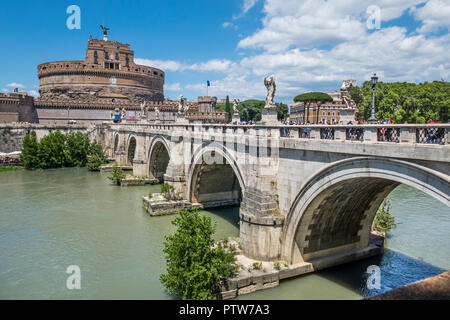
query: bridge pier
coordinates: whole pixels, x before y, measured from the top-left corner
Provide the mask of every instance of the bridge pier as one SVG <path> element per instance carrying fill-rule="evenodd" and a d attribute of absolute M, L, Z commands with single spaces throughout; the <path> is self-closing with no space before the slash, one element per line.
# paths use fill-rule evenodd
<path fill-rule="evenodd" d="M 186 180 L 185 168 L 184 159 L 184 143 L 181 135 L 174 134 L 171 138 L 171 146 L 170 159 L 166 171 L 164 175 L 164 182 L 174 187 L 176 193 L 180 193 L 184 199 L 188 199 Z"/>
<path fill-rule="evenodd" d="M 275 198 L 273 195 L 256 190 L 246 190 L 244 194 L 240 209 L 240 243 L 244 255 L 252 259 L 264 261 L 276 261 L 280 260 L 282 241 L 281 243 L 284 218 L 284 216 L 277 214 L 278 206 Z"/>
<path fill-rule="evenodd" d="M 255 260 L 268 261 L 277 261 L 281 259 L 282 239 L 282 234 L 284 221 L 284 217 L 280 212 L 278 200 L 277 174 L 279 157 L 277 139 L 266 140 L 268 136 L 275 138 L 279 138 L 279 130 L 267 129 L 267 131 L 262 131 L 255 134 L 256 138 L 249 138 L 249 175 L 247 179 L 248 186 L 243 193 L 243 198 L 240 209 L 240 241 L 242 250 L 244 255 Z"/>
<path fill-rule="evenodd" d="M 125 165 L 127 162 L 126 147 L 126 143 L 125 138 L 126 140 L 126 135 L 119 133 L 118 134 L 118 140 L 117 149 L 114 154 L 115 162 L 120 165 Z"/>
<path fill-rule="evenodd" d="M 138 135 L 137 136 L 136 147 L 135 156 L 133 160 L 132 159 L 133 173 L 134 176 L 143 177 L 147 176 L 147 163 L 145 154 L 146 146 L 146 140 L 144 135 L 140 134 Z"/>

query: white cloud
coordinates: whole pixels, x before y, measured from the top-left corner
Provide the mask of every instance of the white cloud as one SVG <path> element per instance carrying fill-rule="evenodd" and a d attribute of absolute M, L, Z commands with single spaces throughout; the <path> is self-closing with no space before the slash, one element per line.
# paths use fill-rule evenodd
<path fill-rule="evenodd" d="M 181 83 L 173 83 L 171 84 L 165 84 L 164 86 L 164 90 L 170 91 L 174 91 L 178 92 L 182 90 L 182 88 L 180 84 Z"/>
<path fill-rule="evenodd" d="M 11 83 L 7 84 L 7 87 L 17 88 L 21 88 L 22 89 L 26 88 L 25 85 L 18 83 L 12 82 L 14 83 Z"/>
<path fill-rule="evenodd" d="M 237 65 L 235 63 L 229 60 L 223 59 L 224 60 L 214 59 L 206 62 L 191 65 L 189 68 L 191 70 L 206 72 L 225 72 L 229 71 Z"/>
<path fill-rule="evenodd" d="M 253 8 L 258 1 L 259 0 L 243 0 L 241 7 L 241 11 L 238 15 L 234 15 L 232 20 L 236 20 L 243 17 L 251 8 Z"/>
<path fill-rule="evenodd" d="M 0 91 L 7 93 L 8 91 L 8 89 L 4 88 Z"/>
<path fill-rule="evenodd" d="M 336 0 L 332 1 L 318 0 L 267 0 L 264 7 L 265 17 L 262 21 L 264 27 L 251 35 L 241 40 L 238 45 L 239 48 L 255 48 L 273 52 L 285 50 L 293 46 L 304 49 L 325 45 L 334 45 L 348 41 L 352 41 L 367 35 L 366 22 L 368 18 L 366 11 L 369 6 L 373 4 L 373 0 Z M 393 1 L 383 0 L 377 3 L 381 10 L 381 20 L 387 21 L 397 18 L 402 15 L 404 11 L 413 5 L 424 1 L 406 0 Z"/>
<path fill-rule="evenodd" d="M 135 63 L 141 65 L 153 67 L 160 69 L 164 71 L 181 71 L 183 70 L 187 67 L 185 66 L 179 62 L 172 60 L 154 60 L 139 58 L 135 58 Z"/>
<path fill-rule="evenodd" d="M 447 28 L 448 31 L 450 31 L 450 1 L 436 0 L 430 0 L 422 7 L 418 9 L 414 7 L 411 11 L 414 15 L 416 20 L 422 21 L 422 25 L 417 31 L 421 33 L 426 33 L 438 31 L 441 28 Z"/>

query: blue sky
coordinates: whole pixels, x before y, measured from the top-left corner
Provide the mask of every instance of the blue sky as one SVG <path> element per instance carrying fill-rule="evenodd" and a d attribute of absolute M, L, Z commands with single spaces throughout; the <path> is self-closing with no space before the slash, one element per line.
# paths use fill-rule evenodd
<path fill-rule="evenodd" d="M 206 79 L 211 81 L 210 94 L 222 98 L 228 95 L 233 98 L 264 98 L 265 90 L 262 79 L 267 75 L 274 74 L 277 82 L 277 101 L 290 102 L 296 94 L 312 90 L 331 91 L 338 90 L 343 79 L 354 78 L 360 83 L 370 78 L 373 71 L 380 75 L 380 80 L 420 82 L 444 79 L 448 81 L 450 66 L 450 47 L 449 34 L 450 0 L 417 1 L 413 0 L 382 1 L 348 0 L 201 0 L 183 1 L 105 0 L 105 23 L 110 29 L 110 39 L 131 44 L 139 63 L 160 67 L 166 71 L 165 96 L 174 99 L 181 93 L 190 100 L 206 93 Z M 0 30 L 2 38 L 0 88 L 3 92 L 10 92 L 16 86 L 37 96 L 39 82 L 35 68 L 40 63 L 57 60 L 83 60 L 89 36 L 101 39 L 102 0 L 80 1 L 19 1 L 3 1 L 0 10 Z M 81 30 L 70 30 L 66 28 L 67 7 L 74 4 L 81 8 Z M 380 29 L 369 29 L 367 22 L 377 20 L 376 12 L 380 14 Z M 374 5 L 378 8 L 373 17 L 369 7 Z"/>

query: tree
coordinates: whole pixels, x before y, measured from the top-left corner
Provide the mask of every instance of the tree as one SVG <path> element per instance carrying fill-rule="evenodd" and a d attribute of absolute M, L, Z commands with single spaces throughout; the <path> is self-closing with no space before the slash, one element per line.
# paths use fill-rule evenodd
<path fill-rule="evenodd" d="M 317 109 L 316 119 L 316 123 L 320 122 L 319 121 L 319 113 L 321 104 L 325 103 L 326 102 L 332 102 L 333 100 L 331 96 L 325 93 L 321 92 L 309 92 L 302 94 L 298 95 L 294 98 L 294 102 L 303 102 L 305 107 L 304 114 L 304 122 L 305 124 L 308 120 L 309 116 L 309 109 L 312 103 L 313 103 L 317 104 L 318 110 Z"/>
<path fill-rule="evenodd" d="M 287 118 L 289 112 L 288 105 L 287 105 L 283 103 L 276 103 L 277 109 L 277 119 L 281 121 Z"/>
<path fill-rule="evenodd" d="M 66 135 L 66 147 L 67 151 L 66 156 L 66 162 L 65 166 L 70 167 L 74 166 L 83 167 L 86 165 L 89 148 L 90 144 L 89 140 L 88 135 L 80 132 L 71 132 Z"/>
<path fill-rule="evenodd" d="M 104 159 L 100 156 L 96 154 L 90 156 L 86 164 L 86 165 L 90 172 L 91 171 L 100 171 L 100 166 L 104 163 Z"/>
<path fill-rule="evenodd" d="M 261 120 L 261 116 L 262 110 L 263 109 L 265 105 L 265 101 L 264 101 L 252 99 L 248 100 L 242 101 L 239 107 L 239 111 L 241 119 L 248 122 L 249 121 L 259 121 Z"/>
<path fill-rule="evenodd" d="M 39 167 L 40 163 L 38 156 L 39 149 L 39 145 L 36 138 L 36 134 L 33 130 L 31 133 L 27 133 L 24 138 L 23 141 L 21 155 L 21 160 L 23 164 L 26 169 L 34 169 Z"/>
<path fill-rule="evenodd" d="M 229 100 L 229 96 L 227 94 L 226 98 L 225 107 L 225 112 L 227 112 L 228 116 L 228 122 L 230 122 L 232 121 L 233 109 L 231 105 Z"/>
<path fill-rule="evenodd" d="M 374 228 L 376 231 L 387 232 L 396 227 L 397 225 L 395 222 L 395 217 L 391 215 L 390 211 L 391 209 L 390 201 L 386 200 L 384 201 L 383 201 L 382 205 L 377 211 L 374 223 Z"/>
<path fill-rule="evenodd" d="M 434 81 L 420 84 L 395 82 L 391 83 L 378 82 L 375 91 L 375 109 L 377 119 L 382 121 L 389 120 L 395 123 L 425 123 L 433 121 L 445 123 L 449 120 L 450 112 L 450 83 L 443 81 Z M 370 81 L 365 81 L 361 88 L 354 87 L 355 92 L 360 91 L 362 95 L 362 101 L 359 105 L 359 118 L 364 121 L 368 120 L 370 116 L 372 105 L 372 89 Z"/>
<path fill-rule="evenodd" d="M 39 167 L 44 169 L 49 168 L 59 168 L 65 166 L 69 152 L 67 151 L 66 144 L 66 137 L 59 131 L 54 131 L 56 132 L 51 132 L 40 140 L 39 145 L 38 156 L 40 160 L 40 164 Z"/>
<path fill-rule="evenodd" d="M 217 246 L 214 246 L 213 234 L 215 233 L 215 226 L 211 222 L 211 218 L 204 215 L 200 216 L 199 211 L 190 211 L 184 210 L 171 222 L 177 228 L 174 234 L 165 237 L 164 247 L 163 251 L 165 255 L 167 268 L 167 273 L 160 276 L 160 279 L 169 294 L 178 296 L 184 299 L 209 300 L 215 299 L 219 290 L 220 280 L 231 276 L 235 267 L 235 258 L 233 253 L 227 252 Z"/>
<path fill-rule="evenodd" d="M 118 165 L 113 165 L 112 172 L 110 176 L 108 176 L 108 180 L 109 178 L 114 184 L 119 185 L 121 184 L 121 180 L 125 179 L 126 176 L 121 167 L 117 166 Z"/>

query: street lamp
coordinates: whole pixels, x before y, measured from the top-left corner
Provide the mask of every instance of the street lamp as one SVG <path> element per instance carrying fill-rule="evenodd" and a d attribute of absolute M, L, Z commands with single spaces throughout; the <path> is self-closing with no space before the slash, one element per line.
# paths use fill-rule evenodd
<path fill-rule="evenodd" d="M 373 94 L 372 97 L 372 105 L 371 116 L 369 120 L 367 121 L 371 124 L 375 124 L 378 123 L 378 122 L 375 116 L 375 90 L 378 79 L 378 78 L 374 72 L 374 75 L 371 77 Z"/>

